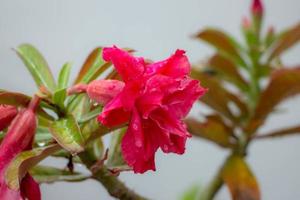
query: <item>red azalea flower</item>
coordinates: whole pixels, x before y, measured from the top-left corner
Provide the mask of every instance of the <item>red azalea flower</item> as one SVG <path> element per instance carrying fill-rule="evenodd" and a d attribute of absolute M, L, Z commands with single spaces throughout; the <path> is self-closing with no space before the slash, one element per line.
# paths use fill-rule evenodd
<path fill-rule="evenodd" d="M 3 140 L 0 147 L 0 200 L 26 200 L 24 199 L 32 200 L 39 200 L 41 195 L 38 184 L 34 181 L 32 177 L 28 174 L 21 180 L 20 186 L 20 190 L 13 190 L 6 184 L 5 175 L 6 170 L 10 163 L 17 155 L 23 151 L 28 150 L 32 148 L 32 143 L 36 128 L 36 122 L 35 109 L 38 104 L 39 100 L 37 97 L 33 99 L 28 108 L 21 111 L 19 113 L 14 119 L 9 127 L 4 139 Z"/>
<path fill-rule="evenodd" d="M 103 53 L 103 57 L 105 61 L 112 62 L 125 83 L 120 93 L 113 98 L 105 106 L 102 113 L 98 118 L 101 123 L 109 127 L 120 125 L 129 121 L 129 126 L 121 144 L 123 156 L 128 165 L 132 167 L 135 173 L 143 173 L 148 170 L 155 170 L 154 156 L 158 148 L 161 148 L 164 153 L 171 153 L 184 154 L 186 139 L 191 136 L 187 131 L 182 119 L 187 115 L 195 101 L 206 92 L 206 89 L 202 88 L 197 80 L 190 79 L 188 76 L 190 72 L 190 65 L 184 51 L 178 50 L 169 58 L 159 62 L 148 64 L 142 58 L 134 57 L 127 52 L 115 47 L 111 48 L 104 48 Z"/>

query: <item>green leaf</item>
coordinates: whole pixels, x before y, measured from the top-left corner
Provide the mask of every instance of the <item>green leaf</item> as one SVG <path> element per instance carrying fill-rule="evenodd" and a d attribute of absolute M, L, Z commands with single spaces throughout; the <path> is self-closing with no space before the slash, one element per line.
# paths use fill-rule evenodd
<path fill-rule="evenodd" d="M 18 54 L 31 74 L 36 83 L 38 87 L 44 86 L 48 89 L 53 92 L 55 90 L 56 86 L 55 81 L 49 68 L 47 63 L 43 57 L 35 47 L 29 44 L 21 44 L 16 50 Z"/>
<path fill-rule="evenodd" d="M 201 188 L 197 185 L 195 185 L 191 187 L 185 192 L 184 193 L 180 199 L 183 200 L 198 200 L 198 197 L 197 199 L 200 189 Z"/>
<path fill-rule="evenodd" d="M 248 89 L 248 84 L 241 75 L 238 70 L 237 66 L 232 62 L 228 59 L 221 55 L 217 54 L 216 54 L 209 60 L 208 67 L 215 70 L 221 77 L 237 86 L 239 88 L 243 91 L 247 91 Z"/>
<path fill-rule="evenodd" d="M 90 141 L 94 139 L 102 136 L 112 131 L 106 127 L 101 125 L 100 124 L 97 120 L 96 118 L 94 119 L 93 119 L 84 124 L 82 129 L 82 133 L 85 140 L 86 141 Z"/>
<path fill-rule="evenodd" d="M 107 162 L 107 166 L 111 168 L 116 167 L 122 166 L 126 165 L 126 164 L 122 156 L 121 147 L 121 142 L 124 135 L 126 131 L 126 128 L 122 128 L 113 132 L 111 135 L 111 139 L 109 149 L 108 159 Z"/>
<path fill-rule="evenodd" d="M 17 155 L 17 156 L 9 165 L 6 171 L 5 176 L 6 181 L 8 185 L 11 189 L 18 190 L 20 187 L 20 182 L 24 176 L 25 176 L 28 171 L 28 170 L 53 153 L 60 149 L 60 145 L 53 145 L 46 147 L 42 148 L 38 148 L 27 151 L 25 151 Z"/>
<path fill-rule="evenodd" d="M 230 148 L 234 146 L 236 141 L 234 137 L 233 136 L 233 129 L 225 124 L 225 123 L 219 115 L 209 115 L 211 116 L 207 116 L 205 122 L 200 122 L 194 119 L 190 118 L 186 120 L 186 123 L 188 127 L 189 132 L 196 136 L 206 139 L 215 143 L 221 146 L 222 147 L 228 147 Z"/>
<path fill-rule="evenodd" d="M 241 49 L 241 46 L 240 48 L 237 42 L 236 42 L 229 36 L 225 33 L 221 31 L 214 29 L 211 28 L 203 30 L 196 35 L 196 38 L 200 39 L 206 42 L 216 48 L 221 54 L 235 62 L 240 65 L 247 68 L 246 64 L 241 57 L 239 53 Z"/>
<path fill-rule="evenodd" d="M 50 132 L 48 127 L 39 126 L 37 129 L 35 136 L 35 143 L 37 143 L 39 147 L 40 146 L 44 146 L 49 143 L 53 141 L 53 138 L 51 133 Z"/>
<path fill-rule="evenodd" d="M 64 109 L 65 106 L 64 105 L 65 100 L 67 96 L 67 92 L 66 88 L 61 89 L 57 90 L 56 90 L 53 95 L 52 98 L 53 103 L 57 105 L 62 109 Z"/>
<path fill-rule="evenodd" d="M 231 120 L 231 121 L 236 122 L 240 120 L 244 120 L 248 114 L 248 109 L 244 102 L 238 97 L 226 90 L 216 78 L 207 74 L 204 73 L 196 70 L 197 69 L 193 69 L 192 72 L 192 77 L 201 81 L 201 83 L 204 87 L 209 88 L 208 92 L 201 98 L 201 101 L 216 111 L 222 114 Z M 234 105 L 238 108 L 239 112 L 240 113 L 234 114 L 232 111 L 230 107 L 230 103 Z"/>
<path fill-rule="evenodd" d="M 111 64 L 104 61 L 102 57 L 102 47 L 97 47 L 99 48 L 95 48 L 90 54 L 86 60 L 79 73 L 75 81 L 75 84 L 80 83 L 88 83 L 95 79 L 108 68 Z"/>
<path fill-rule="evenodd" d="M 63 89 L 68 87 L 68 85 L 71 69 L 71 63 L 68 63 L 64 64 L 59 74 L 58 81 L 58 86 L 57 88 L 59 89 Z"/>
<path fill-rule="evenodd" d="M 84 114 L 78 121 L 78 123 L 83 123 L 88 121 L 92 119 L 97 117 L 101 112 L 102 111 L 102 107 L 100 106 L 98 107 L 97 107 L 93 110 L 88 113 Z"/>
<path fill-rule="evenodd" d="M 104 154 L 104 145 L 101 137 L 99 137 L 89 142 L 86 148 L 86 151 L 93 160 L 98 160 L 103 158 Z"/>
<path fill-rule="evenodd" d="M 90 112 L 91 105 L 89 97 L 85 94 L 80 94 L 78 95 L 69 97 L 70 100 L 70 98 L 72 99 L 68 102 L 67 109 L 68 112 L 73 114 L 77 120 L 81 119 L 83 115 L 84 115 Z"/>
<path fill-rule="evenodd" d="M 286 68 L 275 70 L 271 76 L 271 79 L 268 85 L 261 95 L 258 102 L 254 113 L 246 128 L 245 129 L 248 134 L 253 134 L 258 127 L 262 125 L 267 117 L 274 109 L 279 103 L 288 98 L 294 96 L 292 95 L 300 94 L 300 66 L 295 68 Z"/>
<path fill-rule="evenodd" d="M 77 172 L 71 172 L 68 170 L 61 169 L 53 167 L 39 165 L 34 167 L 29 171 L 30 173 L 38 183 L 51 183 L 64 181 L 65 182 L 76 182 L 83 181 L 89 178 L 89 177 Z"/>
<path fill-rule="evenodd" d="M 76 154 L 83 151 L 85 147 L 83 147 L 85 142 L 80 129 L 75 119 L 72 115 L 70 115 L 65 118 L 62 118 L 54 122 L 53 123 L 50 127 L 50 131 L 55 139 L 63 148 L 67 150 L 73 154 Z"/>
<path fill-rule="evenodd" d="M 242 157 L 238 156 L 233 156 L 229 158 L 222 171 L 222 178 L 223 180 L 226 184 L 230 191 L 233 200 L 260 200 L 260 193 L 259 186 L 255 178 L 255 177 L 250 170 L 247 164 L 243 159 Z"/>
<path fill-rule="evenodd" d="M 287 31 L 282 34 L 276 41 L 273 48 L 272 49 L 267 60 L 269 62 L 275 58 L 279 56 L 284 52 L 290 48 L 298 42 L 299 42 L 300 38 L 300 24 L 297 24 L 297 25 L 291 28 Z"/>

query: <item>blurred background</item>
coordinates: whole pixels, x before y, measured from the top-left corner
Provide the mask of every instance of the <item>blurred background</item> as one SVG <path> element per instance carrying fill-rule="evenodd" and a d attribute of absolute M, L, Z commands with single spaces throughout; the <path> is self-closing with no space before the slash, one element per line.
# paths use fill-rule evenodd
<path fill-rule="evenodd" d="M 241 18 L 249 14 L 250 0 L 187 0 L 128 0 L 124 1 L 82 0 L 54 0 L 50 1 L 28 0 L 24 1 L 12 0 L 0 0 L 0 88 L 32 94 L 37 90 L 23 64 L 12 49 L 22 43 L 30 43 L 34 45 L 42 52 L 52 69 L 55 75 L 66 61 L 73 61 L 73 75 L 78 71 L 85 58 L 94 47 L 116 45 L 123 47 L 130 47 L 137 50 L 137 54 L 156 60 L 166 58 L 178 48 L 186 50 L 190 60 L 194 63 L 205 59 L 214 51 L 207 46 L 192 39 L 191 35 L 208 26 L 219 27 L 241 39 L 240 28 Z M 177 200 L 186 189 L 195 184 L 205 185 L 214 174 L 228 152 L 208 142 L 195 138 L 188 141 L 186 153 L 182 156 L 172 155 L 164 155 L 160 152 L 156 156 L 157 171 L 139 175 L 128 172 L 122 174 L 120 178 L 131 188 L 152 199 L 161 200 Z M 284 139 L 254 142 L 250 148 L 248 160 L 259 181 L 262 192 L 262 199 L 271 200 L 294 199 L 300 199 L 300 136 L 291 136 Z M 59 183 L 42 186 L 43 199 L 47 200 L 60 199 L 67 199 L 80 200 L 93 199 L 112 200 L 100 184 L 92 181 L 87 181 L 80 183 Z M 288 27 L 300 21 L 300 1 L 294 0 L 265 0 L 266 18 L 266 25 L 274 25 L 276 30 Z M 279 107 L 280 115 L 274 114 L 260 132 L 295 124 L 300 121 L 300 96 L 287 101 Z M 286 65 L 300 64 L 300 44 L 282 57 Z M 230 198 L 227 189 L 223 188 L 216 199 L 225 200 Z M 201 105 L 194 108 L 191 115 L 198 115 L 205 112 Z M 67 164 L 58 160 L 48 160 L 44 162 L 61 166 Z M 85 169 L 81 166 L 76 166 L 80 171 Z"/>

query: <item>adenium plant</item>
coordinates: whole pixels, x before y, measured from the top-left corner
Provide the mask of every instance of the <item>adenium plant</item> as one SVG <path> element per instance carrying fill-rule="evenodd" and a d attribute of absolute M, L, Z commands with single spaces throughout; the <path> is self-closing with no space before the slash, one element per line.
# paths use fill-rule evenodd
<path fill-rule="evenodd" d="M 184 51 L 178 50 L 166 60 L 155 62 L 146 61 L 141 57 L 134 57 L 131 50 L 124 50 L 117 47 L 96 48 L 87 59 L 72 85 L 69 86 L 70 64 L 65 64 L 62 68 L 56 82 L 45 60 L 34 46 L 27 44 L 20 45 L 16 50 L 34 79 L 38 87 L 38 92 L 32 97 L 19 93 L 4 90 L 0 91 L 0 127 L 2 141 L 0 147 L 0 200 L 16 200 L 25 199 L 34 200 L 42 199 L 38 183 L 61 181 L 81 181 L 90 178 L 97 180 L 102 183 L 109 193 L 113 196 L 120 199 L 146 199 L 127 188 L 122 182 L 118 180 L 117 175 L 123 171 L 131 170 L 135 173 L 143 173 L 149 170 L 155 170 L 155 153 L 159 148 L 165 153 L 184 154 L 187 137 L 191 137 L 183 121 L 196 100 L 206 93 L 207 89 L 201 87 L 200 82 L 189 77 L 192 68 Z M 67 158 L 67 169 L 60 169 L 48 166 L 42 166 L 37 163 L 50 156 Z M 89 169 L 91 174 L 87 176 L 75 171 L 74 163 L 82 163 Z M 111 134 L 111 144 L 105 152 L 101 137 L 107 134 Z"/>
<path fill-rule="evenodd" d="M 207 115 L 202 121 L 194 117 L 186 120 L 191 133 L 196 136 L 210 141 L 230 151 L 230 155 L 227 157 L 212 181 L 203 190 L 191 189 L 186 195 L 185 200 L 194 199 L 208 200 L 213 199 L 223 184 L 227 185 L 233 200 L 261 200 L 261 192 L 257 181 L 245 158 L 251 143 L 263 139 L 268 139 L 300 133 L 300 125 L 286 128 L 268 133 L 260 133 L 260 129 L 279 103 L 291 97 L 300 93 L 300 66 L 288 67 L 281 62 L 281 56 L 300 40 L 300 23 L 277 34 L 272 26 L 267 29 L 266 33 L 262 31 L 262 25 L 265 12 L 262 0 L 253 0 L 250 8 L 251 18 L 245 17 L 242 22 L 243 43 L 239 42 L 228 34 L 218 29 L 210 28 L 201 31 L 194 36 L 215 48 L 215 54 L 204 63 L 193 65 L 192 77 L 199 79 L 204 86 L 210 89 L 200 101 L 210 108 L 211 114 Z"/>

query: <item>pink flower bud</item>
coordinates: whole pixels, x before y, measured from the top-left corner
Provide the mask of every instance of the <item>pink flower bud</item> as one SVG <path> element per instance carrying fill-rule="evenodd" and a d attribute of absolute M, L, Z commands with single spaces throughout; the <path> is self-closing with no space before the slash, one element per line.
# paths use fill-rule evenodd
<path fill-rule="evenodd" d="M 242 28 L 246 30 L 250 29 L 251 27 L 251 22 L 248 17 L 243 17 L 242 20 Z"/>
<path fill-rule="evenodd" d="M 95 80 L 88 85 L 87 89 L 87 93 L 90 98 L 95 101 L 103 105 L 107 104 L 110 101 L 116 96 L 120 93 L 124 86 L 124 84 L 122 81 L 114 80 Z"/>
<path fill-rule="evenodd" d="M 27 108 L 19 112 L 10 125 L 6 134 L 0 146 L 0 199 L 3 200 L 28 199 L 24 198 L 24 194 L 29 199 L 33 199 L 28 196 L 28 187 L 33 189 L 38 190 L 38 186 L 33 184 L 33 180 L 28 183 L 26 188 L 21 188 L 25 186 L 21 186 L 20 191 L 13 190 L 8 187 L 5 181 L 5 171 L 12 160 L 21 152 L 32 148 L 32 144 L 37 125 L 35 111 L 39 103 L 39 97 L 34 97 Z M 40 199 L 40 195 L 37 194 L 35 199 Z M 23 192 L 26 191 L 26 194 Z"/>
<path fill-rule="evenodd" d="M 261 0 L 253 0 L 251 8 L 251 14 L 252 12 L 253 16 L 256 16 L 261 17 L 263 14 L 264 10 L 263 5 Z"/>
<path fill-rule="evenodd" d="M 8 127 L 11 122 L 17 114 L 18 112 L 17 108 L 13 106 L 5 105 L 0 105 L 0 131 L 1 131 L 7 127 Z"/>

